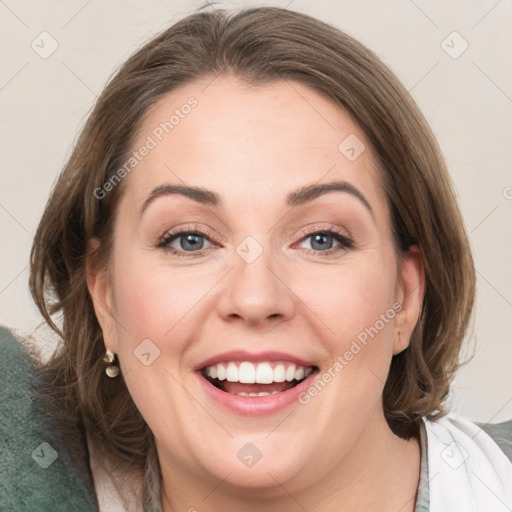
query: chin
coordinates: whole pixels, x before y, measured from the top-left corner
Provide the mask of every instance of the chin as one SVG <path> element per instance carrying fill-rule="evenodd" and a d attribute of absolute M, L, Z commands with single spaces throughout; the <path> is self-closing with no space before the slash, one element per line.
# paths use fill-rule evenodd
<path fill-rule="evenodd" d="M 296 478 L 300 478 L 302 473 L 311 467 L 311 459 L 302 447 L 303 443 L 291 435 L 287 436 L 289 443 L 283 443 L 281 435 L 271 441 L 265 438 L 269 432 L 264 432 L 251 437 L 246 436 L 231 438 L 229 444 L 218 445 L 210 458 L 204 460 L 204 454 L 199 454 L 199 462 L 203 464 L 203 468 L 224 484 L 246 489 L 253 489 L 260 492 L 265 489 L 271 494 L 273 489 L 277 487 L 282 491 L 280 485 Z"/>

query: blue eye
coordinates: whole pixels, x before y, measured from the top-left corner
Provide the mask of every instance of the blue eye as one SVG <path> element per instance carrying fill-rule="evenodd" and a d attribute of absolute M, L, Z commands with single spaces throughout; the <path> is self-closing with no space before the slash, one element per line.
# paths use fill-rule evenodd
<path fill-rule="evenodd" d="M 319 252 L 330 253 L 345 249 L 353 248 L 353 242 L 346 236 L 334 230 L 324 230 L 322 231 L 317 231 L 302 238 L 301 242 L 311 238 L 311 248 L 306 248 L 306 249 Z M 333 247 L 335 240 L 341 247 Z"/>
<path fill-rule="evenodd" d="M 197 230 L 193 231 L 182 231 L 166 234 L 161 241 L 158 246 L 173 253 L 181 256 L 184 253 L 194 253 L 198 252 L 202 253 L 204 250 L 204 239 L 210 240 L 205 234 Z M 172 245 L 177 240 L 179 248 Z"/>
<path fill-rule="evenodd" d="M 192 229 L 186 229 L 179 231 L 171 231 L 164 235 L 158 244 L 157 247 L 180 257 L 192 257 L 201 256 L 215 245 L 207 234 L 196 228 Z M 314 231 L 302 237 L 298 243 L 300 244 L 311 238 L 310 247 L 303 248 L 308 252 L 316 254 L 328 255 L 353 248 L 354 245 L 352 240 L 342 233 L 332 229 Z M 211 245 L 210 247 L 203 247 L 206 239 Z"/>

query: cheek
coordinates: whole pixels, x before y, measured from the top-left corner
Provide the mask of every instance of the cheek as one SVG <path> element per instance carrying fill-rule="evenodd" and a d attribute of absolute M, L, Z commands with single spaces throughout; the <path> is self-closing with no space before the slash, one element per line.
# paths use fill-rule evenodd
<path fill-rule="evenodd" d="M 303 283 L 298 288 L 302 290 L 299 294 L 309 308 L 317 317 L 328 342 L 331 361 L 346 354 L 352 366 L 369 365 L 380 375 L 385 374 L 392 351 L 394 319 L 396 315 L 393 305 L 395 301 L 396 278 L 395 261 L 392 255 L 379 261 L 373 261 L 373 253 L 366 259 L 360 259 L 357 264 L 348 264 L 335 270 L 327 267 L 314 276 L 302 277 Z"/>
<path fill-rule="evenodd" d="M 115 264 L 114 288 L 116 320 L 120 326 L 117 330 L 120 343 L 120 351 L 131 349 L 132 351 L 145 339 L 151 339 L 161 351 L 172 356 L 180 353 L 184 348 L 190 335 L 194 330 L 194 323 L 197 306 L 203 303 L 208 292 L 218 279 L 217 273 L 211 269 L 201 270 L 199 266 L 186 268 L 172 267 L 157 259 L 142 252 L 118 252 Z"/>
<path fill-rule="evenodd" d="M 118 251 L 115 260 L 114 290 L 119 360 L 129 392 L 148 424 L 155 425 L 161 421 L 161 412 L 165 411 L 174 417 L 178 417 L 182 398 L 181 387 L 175 379 L 179 374 L 180 357 L 186 348 L 187 340 L 186 330 L 190 328 L 187 313 L 200 296 L 200 290 L 193 286 L 182 272 L 174 271 L 152 264 L 150 258 L 143 254 Z"/>
<path fill-rule="evenodd" d="M 180 295 L 176 286 L 168 287 L 163 279 L 154 279 L 154 275 L 140 267 L 135 267 L 121 277 L 117 277 L 115 285 L 116 307 L 116 315 L 118 320 L 135 341 L 140 338 L 161 338 L 163 333 L 171 329 L 174 317 L 179 313 Z M 120 331 L 121 337 L 127 333 Z"/>
<path fill-rule="evenodd" d="M 314 276 L 303 277 L 310 284 L 301 287 L 308 298 L 307 301 L 316 305 L 318 312 L 328 316 L 336 324 L 358 324 L 365 321 L 377 320 L 380 313 L 384 313 L 392 304 L 394 298 L 396 274 L 392 265 L 363 264 L 349 265 L 335 269 L 326 269 L 321 276 L 319 272 Z"/>

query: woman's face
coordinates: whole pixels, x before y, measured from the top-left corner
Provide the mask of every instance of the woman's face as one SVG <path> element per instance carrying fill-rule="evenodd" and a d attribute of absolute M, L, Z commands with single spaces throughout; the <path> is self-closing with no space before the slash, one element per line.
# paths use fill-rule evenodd
<path fill-rule="evenodd" d="M 352 470 L 362 451 L 392 435 L 384 419 L 381 396 L 392 356 L 405 348 L 417 318 L 421 296 L 421 260 L 415 250 L 398 259 L 392 243 L 389 207 L 378 179 L 375 156 L 360 128 L 335 104 L 304 85 L 288 80 L 252 87 L 229 75 L 189 84 L 167 95 L 148 114 L 134 144 L 137 163 L 126 175 L 117 215 L 111 264 L 107 272 L 89 275 L 89 283 L 107 347 L 118 354 L 127 388 L 155 436 L 164 472 L 213 482 L 252 487 L 289 485 L 288 490 L 320 481 L 350 461 Z"/>

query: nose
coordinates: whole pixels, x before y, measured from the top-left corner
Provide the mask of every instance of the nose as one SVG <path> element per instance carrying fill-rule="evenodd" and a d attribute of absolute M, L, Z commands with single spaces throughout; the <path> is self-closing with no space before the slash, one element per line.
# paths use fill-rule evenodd
<path fill-rule="evenodd" d="M 234 268 L 227 276 L 217 305 L 219 314 L 227 321 L 236 321 L 244 322 L 249 326 L 274 326 L 283 321 L 289 320 L 293 316 L 295 308 L 295 296 L 292 290 L 289 275 L 269 252 L 266 248 L 254 261 L 248 262 L 238 254 L 234 255 Z"/>

